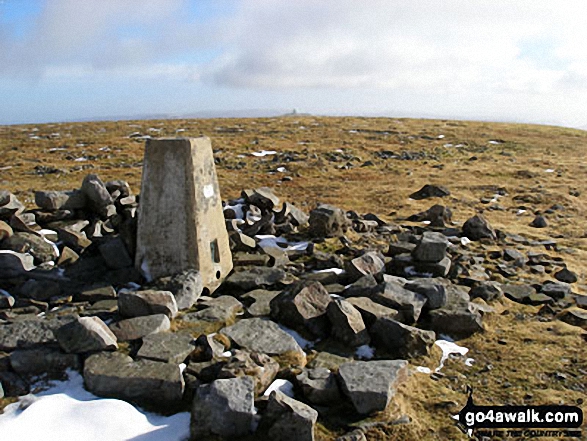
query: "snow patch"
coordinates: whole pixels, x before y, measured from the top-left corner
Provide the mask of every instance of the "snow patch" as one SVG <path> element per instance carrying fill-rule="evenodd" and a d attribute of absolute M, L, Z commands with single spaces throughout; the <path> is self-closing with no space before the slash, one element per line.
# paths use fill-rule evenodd
<path fill-rule="evenodd" d="M 256 157 L 262 157 L 270 155 L 274 155 L 278 152 L 274 151 L 271 151 L 264 150 L 257 152 L 253 152 L 252 155 Z"/>
<path fill-rule="evenodd" d="M 284 379 L 276 379 L 267 389 L 262 396 L 268 396 L 274 391 L 279 391 L 284 394 L 292 398 L 294 397 L 294 388 L 293 384 L 289 381 Z"/>
<path fill-rule="evenodd" d="M 355 354 L 358 358 L 365 360 L 369 360 L 373 358 L 375 353 L 375 349 L 368 345 L 362 345 L 357 348 Z"/>
<path fill-rule="evenodd" d="M 442 339 L 438 340 L 433 343 L 442 350 L 443 354 L 439 366 L 435 370 L 435 372 L 439 372 L 443 367 L 445 362 L 451 354 L 458 354 L 462 356 L 468 353 L 469 349 L 458 345 L 452 341 Z"/>
<path fill-rule="evenodd" d="M 279 325 L 280 328 L 294 338 L 294 339 L 302 349 L 309 349 L 313 347 L 314 347 L 315 342 L 310 341 L 304 338 L 298 333 L 297 332 L 282 325 Z"/>

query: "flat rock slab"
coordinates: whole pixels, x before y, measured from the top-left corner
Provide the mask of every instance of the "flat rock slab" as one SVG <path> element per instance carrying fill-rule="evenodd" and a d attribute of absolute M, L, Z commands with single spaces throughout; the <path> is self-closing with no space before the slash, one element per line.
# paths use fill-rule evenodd
<path fill-rule="evenodd" d="M 55 330 L 54 333 L 59 344 L 66 353 L 83 353 L 107 350 L 113 350 L 118 348 L 116 336 L 110 330 L 99 317 L 78 317 L 72 321 Z"/>
<path fill-rule="evenodd" d="M 464 337 L 469 336 L 477 332 L 483 332 L 484 328 L 482 322 L 482 318 L 479 312 L 470 307 L 464 308 L 461 307 L 457 308 L 443 308 L 430 311 L 428 319 L 429 327 L 437 333 L 451 335 L 449 336 Z"/>
<path fill-rule="evenodd" d="M 427 301 L 426 297 L 418 293 L 406 289 L 398 283 L 392 282 L 384 282 L 373 289 L 370 296 L 372 300 L 385 306 L 391 308 L 401 311 L 403 319 L 409 324 L 415 323 L 419 317 L 423 307 Z"/>
<path fill-rule="evenodd" d="M 190 334 L 184 333 L 172 333 L 162 332 L 148 335 L 143 338 L 143 343 L 138 352 L 136 357 L 153 360 L 178 364 L 183 362 L 194 349 L 194 339 Z"/>
<path fill-rule="evenodd" d="M 9 250 L 0 250 L 0 278 L 10 278 L 19 276 L 35 268 L 33 256 L 27 253 L 20 253 Z"/>
<path fill-rule="evenodd" d="M 67 369 L 80 370 L 82 365 L 80 358 L 77 354 L 66 354 L 57 349 L 46 347 L 40 348 L 14 350 L 10 355 L 10 363 L 13 369 L 17 374 L 25 376 L 35 376 L 47 374 L 51 377 L 60 377 Z"/>
<path fill-rule="evenodd" d="M 127 341 L 139 339 L 151 334 L 170 330 L 170 319 L 164 314 L 156 314 L 153 315 L 138 317 L 122 320 L 118 322 L 110 324 L 109 328 L 119 341 Z"/>
<path fill-rule="evenodd" d="M 51 319 L 35 318 L 19 320 L 12 323 L 4 324 L 0 324 L 0 351 L 11 351 L 17 349 L 24 349 L 57 342 L 53 332 L 67 322 L 74 319 L 70 317 Z"/>
<path fill-rule="evenodd" d="M 184 388 L 184 381 L 178 364 L 156 362 L 147 360 L 133 361 L 131 357 L 118 352 L 94 354 L 85 361 L 84 372 L 85 387 L 91 392 L 102 397 L 116 398 L 150 407 L 157 406 L 164 406 L 177 404 L 182 400 Z"/>
<path fill-rule="evenodd" d="M 171 318 L 176 317 L 178 310 L 176 300 L 172 293 L 167 291 L 155 291 L 151 290 L 143 291 L 124 291 L 119 292 L 118 302 L 119 312 L 122 316 L 129 317 L 135 317 L 162 313 Z"/>
<path fill-rule="evenodd" d="M 232 326 L 222 329 L 220 332 L 228 337 L 240 347 L 251 351 L 255 351 L 271 355 L 282 355 L 291 352 L 295 352 L 303 354 L 303 351 L 294 338 L 289 334 L 284 331 L 275 323 L 271 321 L 258 318 L 252 318 L 250 319 L 244 319 Z"/>
<path fill-rule="evenodd" d="M 249 306 L 247 308 L 247 312 L 252 316 L 268 316 L 270 313 L 270 302 L 281 292 L 277 291 L 270 291 L 261 289 L 257 289 L 247 293 L 241 297 L 244 302 L 252 300 L 254 302 Z"/>
<path fill-rule="evenodd" d="M 261 429 L 267 431 L 268 439 L 279 441 L 288 441 L 292 440 L 301 441 L 314 441 L 314 427 L 318 417 L 318 412 L 313 408 L 278 391 L 275 391 L 270 394 L 268 404 L 261 423 Z"/>
<path fill-rule="evenodd" d="M 238 289 L 244 291 L 249 291 L 254 289 L 272 286 L 286 282 L 288 278 L 287 274 L 282 269 L 265 267 L 254 267 L 241 271 L 236 271 L 225 280 L 224 285 L 228 288 Z"/>
<path fill-rule="evenodd" d="M 407 379 L 408 373 L 408 362 L 404 360 L 379 360 L 375 361 L 357 361 L 341 365 L 339 369 L 339 379 L 343 391 L 350 399 L 358 413 L 365 414 L 384 410 L 394 396 L 399 385 Z"/>
<path fill-rule="evenodd" d="M 245 436 L 251 433 L 254 415 L 254 380 L 250 377 L 246 376 L 237 378 L 216 380 L 209 384 L 201 385 L 197 390 L 192 404 L 190 428 L 191 438 L 196 440 L 219 436 L 225 439 Z"/>

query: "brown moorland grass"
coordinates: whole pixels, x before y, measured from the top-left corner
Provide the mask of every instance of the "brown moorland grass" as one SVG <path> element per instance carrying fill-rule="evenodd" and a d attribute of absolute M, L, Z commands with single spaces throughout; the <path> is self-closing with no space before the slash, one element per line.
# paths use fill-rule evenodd
<path fill-rule="evenodd" d="M 138 193 L 144 140 L 128 137 L 134 133 L 156 137 L 209 136 L 212 140 L 223 199 L 236 198 L 243 188 L 270 186 L 282 198 L 308 211 L 321 201 L 362 213 L 371 212 L 396 223 L 439 202 L 453 209 L 453 219 L 458 225 L 481 210 L 495 228 L 537 240 L 556 239 L 559 251 L 519 245 L 521 251 L 540 251 L 563 259 L 580 278 L 573 291 L 585 294 L 587 246 L 586 200 L 587 132 L 556 127 L 519 124 L 414 119 L 295 116 L 279 118 L 93 122 L 38 125 L 0 126 L 0 188 L 14 192 L 22 201 L 32 206 L 34 190 L 77 189 L 86 173 L 95 173 L 105 180 L 125 178 Z M 476 404 L 575 404 L 584 401 L 587 366 L 585 331 L 556 321 L 542 321 L 537 314 L 539 307 L 525 306 L 505 300 L 495 306 L 497 313 L 485 315 L 486 332 L 458 342 L 468 348 L 475 363 L 470 368 L 460 360 L 448 361 L 439 380 L 415 372 L 401 389 L 393 407 L 372 419 L 383 423 L 367 430 L 367 439 L 434 440 L 467 438 L 455 428 L 452 416 L 466 403 L 466 385 L 474 386 Z M 451 189 L 450 197 L 420 201 L 409 200 L 409 195 L 426 184 L 439 184 Z M 536 211 L 544 212 L 556 204 L 563 206 L 547 216 L 549 226 L 543 230 L 529 227 Z M 342 432 L 342 428 L 320 425 L 316 438 L 329 441 Z M 413 365 L 436 367 L 441 356 L 437 348 L 429 356 L 411 361 Z M 409 426 L 386 423 L 406 413 L 413 421 Z M 532 277 L 515 281 L 542 282 L 552 278 L 548 274 Z M 250 153 L 268 149 L 279 153 L 257 158 Z M 497 192 L 505 194 L 492 203 L 481 203 L 482 198 L 492 199 Z M 384 159 L 391 152 L 412 160 Z M 491 246 L 473 245 L 488 253 Z"/>

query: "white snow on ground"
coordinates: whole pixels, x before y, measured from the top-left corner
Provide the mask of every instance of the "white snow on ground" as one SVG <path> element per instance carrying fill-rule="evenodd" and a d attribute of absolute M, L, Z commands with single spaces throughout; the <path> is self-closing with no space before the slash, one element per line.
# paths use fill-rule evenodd
<path fill-rule="evenodd" d="M 262 247 L 269 246 L 282 248 L 286 251 L 305 251 L 308 246 L 308 242 L 288 242 L 285 238 L 279 237 L 272 235 L 256 235 L 255 237 L 259 242 L 259 246 Z"/>
<path fill-rule="evenodd" d="M 460 241 L 463 246 L 466 246 L 470 244 L 471 242 L 471 240 L 467 237 L 461 237 Z"/>
<path fill-rule="evenodd" d="M 17 402 L 6 407 L 4 414 L 0 415 L 0 432 L 2 441 L 40 440 L 51 441 L 105 441 L 120 441 L 124 440 L 145 441 L 184 441 L 189 435 L 190 414 L 186 412 L 166 417 L 145 412 L 124 401 L 113 399 L 101 399 L 83 389 L 83 378 L 79 373 L 69 371 L 69 380 L 55 383 L 47 390 L 34 396 L 28 395 Z"/>
<path fill-rule="evenodd" d="M 292 383 L 287 380 L 283 379 L 276 379 L 266 390 L 263 395 L 265 396 L 269 396 L 273 390 L 279 391 L 288 396 L 292 398 L 294 397 L 294 390 L 293 392 L 294 387 Z"/>
<path fill-rule="evenodd" d="M 415 370 L 416 370 L 416 372 L 427 374 L 431 374 L 432 372 L 430 368 L 422 366 L 417 366 Z"/>
<path fill-rule="evenodd" d="M 553 169 L 546 169 L 545 172 L 548 173 L 552 173 L 556 171 Z"/>
<path fill-rule="evenodd" d="M 256 157 L 263 157 L 269 155 L 274 155 L 278 152 L 274 151 L 269 151 L 264 150 L 257 152 L 253 152 L 252 155 Z"/>
<path fill-rule="evenodd" d="M 341 274 L 345 273 L 345 270 L 340 268 L 327 268 L 329 269 L 315 270 L 311 272 L 316 274 L 321 273 L 333 273 L 337 275 L 341 275 Z"/>
<path fill-rule="evenodd" d="M 468 348 L 462 347 L 451 341 L 442 339 L 435 341 L 435 345 L 437 345 L 442 350 L 443 354 L 439 366 L 435 370 L 435 372 L 439 372 L 442 368 L 444 366 L 444 362 L 448 359 L 451 354 L 459 354 L 463 356 L 470 350 Z"/>
<path fill-rule="evenodd" d="M 355 354 L 358 358 L 365 360 L 370 360 L 374 357 L 375 351 L 371 346 L 367 345 L 362 345 L 357 348 Z"/>

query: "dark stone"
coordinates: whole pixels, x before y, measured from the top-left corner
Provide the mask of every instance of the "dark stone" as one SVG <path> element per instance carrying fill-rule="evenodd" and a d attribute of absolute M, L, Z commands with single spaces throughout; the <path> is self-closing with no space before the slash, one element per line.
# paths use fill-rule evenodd
<path fill-rule="evenodd" d="M 422 309 L 427 300 L 423 295 L 406 289 L 399 284 L 394 282 L 384 282 L 373 289 L 369 297 L 374 301 L 390 308 L 396 309 L 401 312 L 403 320 L 408 324 L 415 323 L 418 319 Z"/>
<path fill-rule="evenodd" d="M 82 365 L 78 354 L 66 354 L 56 349 L 48 347 L 42 347 L 33 349 L 20 349 L 13 351 L 10 355 L 10 363 L 14 371 L 18 374 L 24 376 L 37 376 L 45 374 L 52 378 L 58 378 L 62 377 L 66 370 L 71 369 L 79 371 Z"/>
<path fill-rule="evenodd" d="M 446 256 L 446 252 L 448 245 L 448 241 L 444 234 L 432 232 L 424 232 L 420 241 L 412 253 L 412 257 L 417 261 L 423 262 L 436 263 L 442 261 Z"/>
<path fill-rule="evenodd" d="M 540 291 L 541 293 L 550 297 L 556 300 L 562 299 L 563 298 L 571 293 L 571 287 L 569 284 L 558 282 L 547 282 L 542 285 Z"/>
<path fill-rule="evenodd" d="M 354 281 L 366 275 L 371 275 L 376 276 L 382 274 L 385 269 L 385 264 L 382 256 L 377 252 L 368 252 L 347 262 L 346 269 L 348 277 Z"/>
<path fill-rule="evenodd" d="M 250 376 L 255 381 L 255 395 L 257 396 L 263 393 L 271 384 L 275 378 L 280 368 L 278 363 L 266 354 L 255 352 L 250 352 L 239 350 L 235 350 L 233 355 L 222 365 L 217 375 L 218 379 L 234 378 L 246 376 Z"/>
<path fill-rule="evenodd" d="M 175 298 L 171 292 L 165 291 L 128 291 L 122 290 L 119 292 L 118 303 L 119 313 L 125 317 L 135 317 L 162 313 L 172 318 L 177 314 L 178 310 Z"/>
<path fill-rule="evenodd" d="M 314 441 L 314 429 L 318 416 L 318 412 L 309 406 L 285 395 L 285 394 L 275 391 L 270 394 L 266 410 L 261 421 L 260 429 L 267 432 L 268 439 L 279 441 L 288 441 L 292 440 L 307 441 Z"/>
<path fill-rule="evenodd" d="M 81 191 L 77 190 L 71 191 L 36 191 L 34 195 L 36 205 L 43 209 L 51 211 L 62 210 L 74 210 L 83 209 L 86 204 L 86 197 Z"/>
<path fill-rule="evenodd" d="M 320 238 L 329 237 L 338 237 L 343 235 L 347 230 L 350 224 L 350 223 L 346 217 L 346 213 L 342 210 L 333 206 L 324 204 L 319 206 L 310 212 L 309 222 L 310 228 L 310 234 L 314 237 Z"/>
<path fill-rule="evenodd" d="M 335 375 L 329 369 L 323 368 L 319 368 L 309 369 L 305 368 L 302 372 L 296 376 L 296 382 L 301 389 L 304 396 L 310 403 L 321 405 L 335 405 L 339 403 L 342 397 L 341 396 Z"/>
<path fill-rule="evenodd" d="M 409 198 L 416 200 L 421 200 L 434 197 L 445 197 L 451 194 L 449 190 L 446 187 L 427 184 L 420 189 L 416 192 L 411 194 Z"/>
<path fill-rule="evenodd" d="M 352 297 L 347 300 L 351 304 L 359 311 L 368 329 L 375 323 L 378 318 L 383 317 L 396 318 L 398 315 L 398 311 L 375 302 L 367 297 Z"/>
<path fill-rule="evenodd" d="M 488 239 L 495 240 L 497 236 L 495 232 L 488 222 L 483 216 L 479 215 L 475 215 L 466 221 L 463 227 L 463 234 L 471 240 L 475 240 Z"/>
<path fill-rule="evenodd" d="M 189 334 L 184 332 L 172 333 L 164 332 L 160 332 L 143 336 L 143 342 L 137 354 L 137 358 L 147 359 L 152 360 L 178 364 L 183 362 L 195 348 L 193 337 Z"/>
<path fill-rule="evenodd" d="M 115 236 L 100 244 L 99 246 L 99 250 L 107 266 L 112 269 L 118 269 L 132 266 L 133 262 L 128 252 L 125 244 L 120 236 Z"/>
<path fill-rule="evenodd" d="M 470 290 L 469 295 L 471 300 L 476 298 L 480 298 L 487 302 L 491 302 L 499 299 L 503 297 L 503 292 L 500 284 L 496 282 L 491 281 L 487 281 L 479 284 L 475 286 Z"/>
<path fill-rule="evenodd" d="M 570 284 L 572 283 L 576 283 L 578 279 L 576 274 L 566 268 L 564 268 L 554 273 L 554 278 L 561 282 Z"/>
<path fill-rule="evenodd" d="M 76 319 L 53 331 L 58 342 L 65 352 L 70 353 L 82 353 L 118 349 L 116 336 L 110 330 L 100 318 L 96 317 L 77 317 Z"/>
<path fill-rule="evenodd" d="M 424 306 L 424 309 L 437 309 L 446 305 L 447 297 L 445 288 L 442 284 L 424 281 L 415 281 L 413 282 L 409 282 L 404 285 L 405 289 L 418 293 L 424 296 L 427 300 Z"/>
<path fill-rule="evenodd" d="M 178 309 L 181 310 L 189 308 L 198 300 L 203 290 L 203 283 L 199 272 L 195 270 L 187 270 L 173 276 L 163 277 L 156 280 L 149 286 L 154 289 L 171 292 L 175 297 Z"/>
<path fill-rule="evenodd" d="M 541 215 L 536 215 L 536 216 L 530 224 L 531 227 L 538 228 L 545 228 L 549 225 L 548 224 L 545 217 Z"/>
<path fill-rule="evenodd" d="M 327 306 L 327 315 L 332 325 L 332 336 L 352 347 L 357 347 L 369 343 L 370 338 L 360 312 L 348 301 L 341 299 L 336 299 Z"/>
<path fill-rule="evenodd" d="M 151 334 L 170 330 L 170 320 L 165 314 L 156 314 L 154 315 L 144 316 L 127 319 L 116 322 L 109 325 L 109 328 L 116 337 L 118 341 L 127 341 L 139 339 Z"/>
<path fill-rule="evenodd" d="M 228 289 L 234 288 L 244 291 L 248 291 L 259 288 L 264 288 L 280 284 L 287 280 L 287 275 L 283 269 L 263 267 L 254 267 L 247 269 L 233 272 L 224 282 L 224 286 Z"/>
<path fill-rule="evenodd" d="M 379 348 L 383 348 L 396 356 L 403 358 L 410 358 L 428 354 L 430 348 L 436 339 L 435 332 L 424 330 L 409 326 L 387 317 L 382 317 L 377 320 L 370 330 L 375 345 Z"/>
<path fill-rule="evenodd" d="M 17 232 L 10 237 L 4 240 L 0 244 L 0 249 L 13 251 L 17 253 L 27 253 L 33 256 L 36 263 L 41 263 L 53 261 L 57 259 L 57 255 L 56 251 L 52 245 L 44 241 L 41 237 L 31 233 Z"/>

